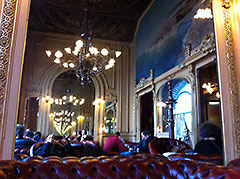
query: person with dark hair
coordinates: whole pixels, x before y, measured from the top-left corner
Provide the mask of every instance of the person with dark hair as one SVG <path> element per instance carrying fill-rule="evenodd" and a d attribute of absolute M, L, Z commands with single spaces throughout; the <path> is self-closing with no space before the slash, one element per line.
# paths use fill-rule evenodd
<path fill-rule="evenodd" d="M 193 152 L 195 153 L 208 154 L 223 154 L 222 147 L 221 132 L 221 128 L 219 127 L 215 124 L 207 121 L 207 122 L 202 123 L 202 124 L 199 129 L 198 133 L 200 140 L 196 145 Z"/>
<path fill-rule="evenodd" d="M 71 156 L 75 156 L 75 152 L 68 140 L 67 141 L 64 137 L 60 140 L 55 140 L 55 136 L 56 135 L 52 134 L 48 136 L 45 141 L 47 142 L 37 149 L 36 154 L 39 156 L 45 157 L 50 156 L 57 156 L 62 157 Z"/>
<path fill-rule="evenodd" d="M 120 132 L 116 132 L 114 136 L 110 137 L 108 137 L 104 145 L 104 150 L 109 153 L 113 153 L 116 152 L 120 153 L 121 152 L 126 152 L 128 149 L 124 144 L 119 137 L 120 137 Z"/>
<path fill-rule="evenodd" d="M 33 138 L 36 142 L 43 142 L 43 139 L 41 137 L 41 132 L 36 132 Z"/>
<path fill-rule="evenodd" d="M 81 142 L 82 141 L 87 137 L 87 132 L 84 128 L 83 130 L 79 131 L 79 136 L 78 134 L 77 140 Z"/>
<path fill-rule="evenodd" d="M 153 140 L 151 139 L 154 139 L 154 136 L 152 136 L 150 131 L 148 130 L 144 130 L 141 134 L 141 140 L 137 145 L 134 150 L 140 153 L 149 153 L 149 146 L 148 148 L 149 143 Z"/>
<path fill-rule="evenodd" d="M 24 138 L 31 138 L 31 140 L 34 136 L 33 132 L 29 130 L 25 133 L 25 135 L 26 137 Z"/>
<path fill-rule="evenodd" d="M 23 138 L 24 134 L 24 127 L 22 125 L 18 124 L 17 123 L 16 134 L 15 148 L 29 148 L 34 144 L 36 143 L 33 139 L 29 138 Z"/>

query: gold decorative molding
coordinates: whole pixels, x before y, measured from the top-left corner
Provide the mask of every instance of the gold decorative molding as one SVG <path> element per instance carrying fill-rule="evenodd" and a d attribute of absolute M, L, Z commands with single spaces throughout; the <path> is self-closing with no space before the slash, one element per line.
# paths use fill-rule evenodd
<path fill-rule="evenodd" d="M 1 82 L 0 89 L 0 130 L 2 130 L 2 122 L 4 114 L 4 106 L 6 99 L 7 78 L 9 73 L 10 55 L 10 50 L 12 43 L 13 29 L 15 17 L 16 9 L 16 4 L 17 0 L 4 0 L 3 2 L 3 6 L 0 23 L 1 23 L 0 40 L 0 84 Z"/>
<path fill-rule="evenodd" d="M 239 138 L 240 134 L 240 112 L 238 88 L 237 78 L 236 74 L 237 74 L 236 66 L 234 56 L 234 47 L 233 36 L 232 27 L 229 9 L 231 7 L 229 3 L 229 1 L 224 1 L 223 8 L 224 6 L 224 13 L 223 11 L 224 19 L 224 30 L 225 36 L 226 54 L 227 64 L 228 76 L 229 90 L 231 113 L 232 124 L 233 132 L 234 148 L 235 158 L 239 158 L 240 156 L 240 142 Z"/>

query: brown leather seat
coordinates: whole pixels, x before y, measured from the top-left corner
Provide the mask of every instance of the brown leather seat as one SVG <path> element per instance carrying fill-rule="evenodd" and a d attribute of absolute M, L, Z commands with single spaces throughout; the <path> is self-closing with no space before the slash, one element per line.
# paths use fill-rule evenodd
<path fill-rule="evenodd" d="M 182 141 L 176 139 L 164 138 L 154 138 L 149 144 L 149 150 L 151 154 L 162 154 L 166 152 L 184 152 L 186 150 L 192 150 L 192 148 L 186 143 Z"/>
<path fill-rule="evenodd" d="M 145 154 L 131 156 L 109 157 L 92 157 L 85 159 L 87 157 L 79 158 L 75 157 L 65 158 L 58 158 L 50 157 L 43 159 L 33 159 L 29 158 L 25 162 L 13 161 L 0 161 L 0 178 L 39 178 L 152 178 L 150 179 L 169 178 L 173 179 L 182 178 L 194 178 L 198 179 L 203 178 L 205 179 L 212 178 L 218 179 L 223 178 L 240 178 L 240 169 L 236 165 L 234 168 L 230 165 L 226 167 L 209 163 L 200 163 L 193 160 L 183 160 L 171 161 L 159 155 Z"/>

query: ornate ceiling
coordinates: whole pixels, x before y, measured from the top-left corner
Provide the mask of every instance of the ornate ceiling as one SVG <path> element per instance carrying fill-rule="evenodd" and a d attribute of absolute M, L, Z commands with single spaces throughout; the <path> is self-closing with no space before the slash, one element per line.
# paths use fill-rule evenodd
<path fill-rule="evenodd" d="M 93 25 L 93 38 L 127 42 L 131 42 L 133 40 L 136 27 L 139 19 L 152 0 L 90 0 L 90 9 L 89 7 L 91 24 Z M 66 34 L 73 35 L 80 35 L 82 32 L 82 24 L 84 17 L 84 8 L 85 0 L 32 0 L 31 5 L 29 26 L 29 30 L 33 30 L 37 31 L 46 32 Z"/>

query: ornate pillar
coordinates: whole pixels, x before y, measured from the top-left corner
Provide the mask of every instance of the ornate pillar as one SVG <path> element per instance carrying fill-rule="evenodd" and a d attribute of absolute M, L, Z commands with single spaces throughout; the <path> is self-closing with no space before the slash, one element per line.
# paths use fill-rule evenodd
<path fill-rule="evenodd" d="M 172 82 L 169 81 L 168 84 L 168 93 L 169 95 L 167 103 L 168 107 L 169 112 L 168 110 L 169 115 L 168 113 L 168 118 L 170 121 L 169 120 L 170 125 L 169 132 L 169 138 L 174 139 L 174 117 L 173 113 L 175 100 L 173 99 L 172 92 Z"/>
<path fill-rule="evenodd" d="M 223 127 L 224 148 L 225 154 L 225 163 L 235 158 L 240 158 L 240 113 L 239 96 L 240 88 L 239 90 L 240 78 L 240 38 L 239 33 L 240 35 L 240 0 L 213 0 L 212 5 L 213 5 L 214 17 L 215 32 L 217 48 L 217 56 L 220 88 L 221 98 L 222 119 Z"/>
<path fill-rule="evenodd" d="M 19 1 L 15 0 L 3 0 L 0 4 L 2 5 L 0 23 L 1 28 L 0 39 L 0 80 L 1 83 L 0 88 L 0 159 L 11 159 L 13 153 L 13 149 L 15 142 L 15 127 L 17 119 L 18 104 L 20 92 L 23 57 L 25 46 L 27 21 L 30 4 L 30 0 L 23 0 Z"/>

